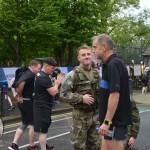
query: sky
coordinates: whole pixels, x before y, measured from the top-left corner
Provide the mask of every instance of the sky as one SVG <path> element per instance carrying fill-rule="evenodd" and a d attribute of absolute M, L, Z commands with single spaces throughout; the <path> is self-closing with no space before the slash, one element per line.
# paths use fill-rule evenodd
<path fill-rule="evenodd" d="M 149 8 L 150 10 L 150 0 L 140 0 L 140 6 L 144 9 L 145 8 Z"/>
<path fill-rule="evenodd" d="M 141 11 L 143 9 L 150 9 L 150 0 L 140 0 Z M 146 22 L 149 24 L 150 24 L 150 17 Z"/>
<path fill-rule="evenodd" d="M 140 0 L 140 3 L 139 4 L 141 8 L 139 9 L 131 8 L 133 7 L 130 8 L 126 11 L 124 12 L 129 13 L 136 16 L 137 15 L 142 12 L 143 9 L 149 9 L 150 11 L 150 0 Z M 150 23 L 150 18 L 145 22 Z"/>

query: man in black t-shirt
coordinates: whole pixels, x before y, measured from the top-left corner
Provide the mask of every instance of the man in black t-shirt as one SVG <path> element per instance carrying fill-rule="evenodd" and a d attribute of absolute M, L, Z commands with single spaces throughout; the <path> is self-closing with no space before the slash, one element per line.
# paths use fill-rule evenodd
<path fill-rule="evenodd" d="M 100 84 L 100 92 L 99 111 L 100 121 L 101 125 L 98 132 L 99 134 L 103 135 L 102 140 L 102 149 L 109 150 L 124 150 L 124 141 L 126 138 L 127 130 L 127 126 L 132 123 L 131 114 L 130 96 L 129 93 L 128 73 L 126 68 L 122 61 L 114 54 L 113 55 L 114 43 L 110 36 L 109 36 L 105 34 L 101 34 L 92 38 L 93 44 L 93 50 L 98 59 L 100 59 L 103 61 L 102 74 L 102 78 Z M 107 134 L 110 129 L 111 131 L 111 137 Z"/>
<path fill-rule="evenodd" d="M 55 96 L 57 94 L 58 88 L 60 84 L 62 79 L 63 79 L 64 75 L 65 74 L 61 73 L 57 76 L 57 80 L 55 80 L 54 86 L 49 76 L 50 75 L 51 75 L 55 69 L 56 64 L 57 65 L 56 61 L 52 58 L 46 58 L 43 62 L 43 66 L 42 71 L 40 71 L 37 75 L 35 79 L 35 92 L 34 111 L 34 131 L 39 133 L 39 140 L 41 148 L 41 150 L 45 150 L 45 146 L 47 150 L 52 150 L 55 148 L 52 146 L 48 146 L 46 143 L 46 139 L 49 126 L 50 128 L 51 120 L 51 110 L 53 102 L 53 96 Z"/>
<path fill-rule="evenodd" d="M 37 150 L 40 148 L 36 146 L 34 142 L 35 136 L 34 128 L 33 123 L 33 104 L 34 86 L 34 80 L 36 73 L 38 73 L 41 68 L 41 64 L 39 61 L 35 60 L 31 60 L 29 64 L 29 66 L 21 75 L 17 82 L 17 87 L 16 85 L 15 92 L 17 93 L 16 98 L 18 101 L 18 105 L 19 111 L 20 109 L 22 123 L 16 131 L 13 142 L 8 148 L 8 150 L 19 150 L 18 146 L 18 142 L 24 132 L 26 128 L 30 125 L 29 132 L 29 143 L 28 150 Z M 13 81 L 14 83 L 14 80 Z"/>

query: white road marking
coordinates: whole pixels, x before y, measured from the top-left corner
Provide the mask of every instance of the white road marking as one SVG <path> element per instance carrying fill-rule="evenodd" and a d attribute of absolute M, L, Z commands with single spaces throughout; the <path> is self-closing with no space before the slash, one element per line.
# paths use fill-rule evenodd
<path fill-rule="evenodd" d="M 6 128 L 10 128 L 13 127 L 18 126 L 22 123 L 18 123 L 10 125 L 9 126 L 8 124 Z M 59 121 L 71 119 L 73 117 L 69 117 L 65 118 L 52 121 L 53 122 L 58 122 Z M 3 135 L 8 134 L 14 132 L 16 132 L 16 130 L 9 130 L 11 131 L 4 132 Z M 60 115 L 63 116 L 63 115 L 64 114 Z M 58 115 L 57 114 L 57 116 L 58 116 Z M 55 118 L 56 118 L 56 117 L 55 116 Z M 4 128 L 5 128 L 5 127 L 4 126 Z M 28 126 L 28 128 L 29 128 L 29 127 Z"/>
<path fill-rule="evenodd" d="M 47 138 L 47 140 L 49 140 L 59 137 L 69 134 L 70 134 L 70 132 L 67 132 L 57 135 Z M 28 146 L 30 144 L 25 144 L 27 145 L 20 146 L 19 149 L 21 149 Z M 39 143 L 39 141 L 36 141 L 35 144 Z"/>
<path fill-rule="evenodd" d="M 148 110 L 142 111 L 140 111 L 140 113 L 149 112 L 150 110 L 149 108 Z"/>
<path fill-rule="evenodd" d="M 47 138 L 47 140 L 55 139 L 56 138 L 66 135 L 70 134 L 70 132 L 66 132 L 61 134 L 60 134 Z M 52 116 L 53 120 L 55 118 L 62 117 L 66 116 L 71 114 L 72 113 L 67 113 L 65 114 L 64 114 Z M 52 121 L 52 122 L 56 122 L 68 119 L 71 119 L 73 117 L 69 117 L 61 119 L 60 119 Z M 5 126 L 8 127 L 6 128 L 14 127 L 20 124 L 21 123 L 17 123 L 15 124 Z M 11 133 L 16 131 L 17 130 L 13 130 L 9 131 L 2 134 L 6 134 Z M 26 144 L 19 147 L 21 149 L 28 146 L 28 144 Z M 142 113 L 150 111 L 150 109 L 144 111 L 140 111 L 140 114 L 142 114 Z M 39 141 L 36 141 L 35 144 L 39 143 Z"/>

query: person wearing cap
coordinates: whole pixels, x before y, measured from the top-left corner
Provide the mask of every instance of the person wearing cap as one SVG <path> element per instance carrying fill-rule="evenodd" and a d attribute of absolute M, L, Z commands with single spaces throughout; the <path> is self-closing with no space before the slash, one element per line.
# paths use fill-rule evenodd
<path fill-rule="evenodd" d="M 42 70 L 38 73 L 37 74 L 35 78 L 35 92 L 34 109 L 33 107 L 34 115 L 34 131 L 38 133 L 39 133 L 39 139 L 41 150 L 54 150 L 54 146 L 48 146 L 46 143 L 46 141 L 47 133 L 51 123 L 51 111 L 53 103 L 53 96 L 55 96 L 57 94 L 58 88 L 61 83 L 62 79 L 63 79 L 64 75 L 63 73 L 58 74 L 57 79 L 54 84 L 52 82 L 49 76 L 52 74 L 55 69 L 57 65 L 56 61 L 52 58 L 45 58 L 47 59 L 43 60 L 43 66 Z"/>

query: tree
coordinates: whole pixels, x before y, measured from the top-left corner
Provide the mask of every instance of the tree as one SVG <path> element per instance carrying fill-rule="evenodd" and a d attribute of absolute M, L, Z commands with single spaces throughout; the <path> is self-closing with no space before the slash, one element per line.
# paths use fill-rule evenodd
<path fill-rule="evenodd" d="M 76 56 L 76 48 L 85 43 L 89 45 L 91 44 L 91 37 L 100 33 L 107 33 L 112 35 L 117 43 L 124 46 L 125 44 L 131 47 L 136 46 L 142 46 L 142 43 L 149 44 L 149 36 L 146 31 L 149 31 L 148 25 L 146 25 L 142 15 L 139 15 L 138 21 L 137 18 L 132 16 L 122 16 L 121 12 L 125 9 L 132 7 L 137 9 L 139 5 L 139 0 L 70 0 L 41 0 L 0 0 L 0 45 L 1 59 L 3 63 L 2 65 L 7 65 L 8 60 L 12 60 L 13 65 L 17 65 L 26 64 L 31 59 L 38 57 L 46 57 L 53 56 L 57 61 L 59 66 L 69 65 L 71 66 L 77 63 Z M 144 11 L 144 15 L 145 19 L 149 15 L 148 11 Z M 138 42 L 140 36 L 140 42 Z"/>
<path fill-rule="evenodd" d="M 111 22 L 109 26 L 110 27 L 109 30 L 110 31 L 113 38 L 116 42 L 118 48 L 117 49 L 118 52 L 123 56 L 126 63 L 128 63 L 133 59 L 134 59 L 136 63 L 140 63 L 140 62 L 142 59 L 142 54 L 146 48 L 150 45 L 150 40 L 146 39 L 149 37 L 150 27 L 150 26 L 146 24 L 146 19 L 149 12 L 144 10 L 144 12 L 142 12 L 137 16 L 133 16 L 130 14 L 123 17 L 114 17 Z"/>
<path fill-rule="evenodd" d="M 26 62 L 30 59 L 37 56 L 41 55 L 44 52 L 43 49 L 45 50 L 51 46 L 53 46 L 49 44 L 53 44 L 53 40 L 51 39 L 55 39 L 54 35 L 56 35 L 58 29 L 59 24 L 57 18 L 58 18 L 57 13 L 54 8 L 51 4 L 51 1 L 46 0 L 40 1 L 42 0 L 31 0 L 33 1 L 25 0 L 24 1 L 18 0 L 8 0 L 7 2 L 2 0 L 1 2 L 0 9 L 0 30 L 1 28 L 0 37 L 4 43 L 1 49 L 2 52 L 3 50 L 7 51 L 7 55 L 6 55 L 9 60 L 13 60 L 17 66 L 22 64 L 22 61 Z M 46 54 L 45 52 L 44 55 Z"/>
<path fill-rule="evenodd" d="M 109 22 L 111 22 L 111 17 L 115 14 L 119 13 L 121 10 L 126 8 L 130 6 L 138 7 L 139 1 L 130 1 L 114 0 L 116 1 L 108 0 L 100 0 L 102 1 L 94 0 L 65 0 L 58 4 L 60 8 L 58 11 L 59 11 L 62 18 L 64 18 L 61 25 L 62 29 L 62 31 L 59 35 L 61 43 L 57 48 L 56 46 L 55 55 L 56 56 L 59 54 L 60 57 L 56 60 L 61 64 L 63 64 L 63 60 L 67 60 L 68 64 L 66 65 L 72 65 L 73 63 L 73 59 L 72 59 L 75 53 L 74 50 L 83 43 L 85 43 L 89 44 L 90 42 L 90 37 L 98 33 L 108 33 L 109 26 Z M 67 54 L 68 58 L 65 57 L 65 54 Z"/>

